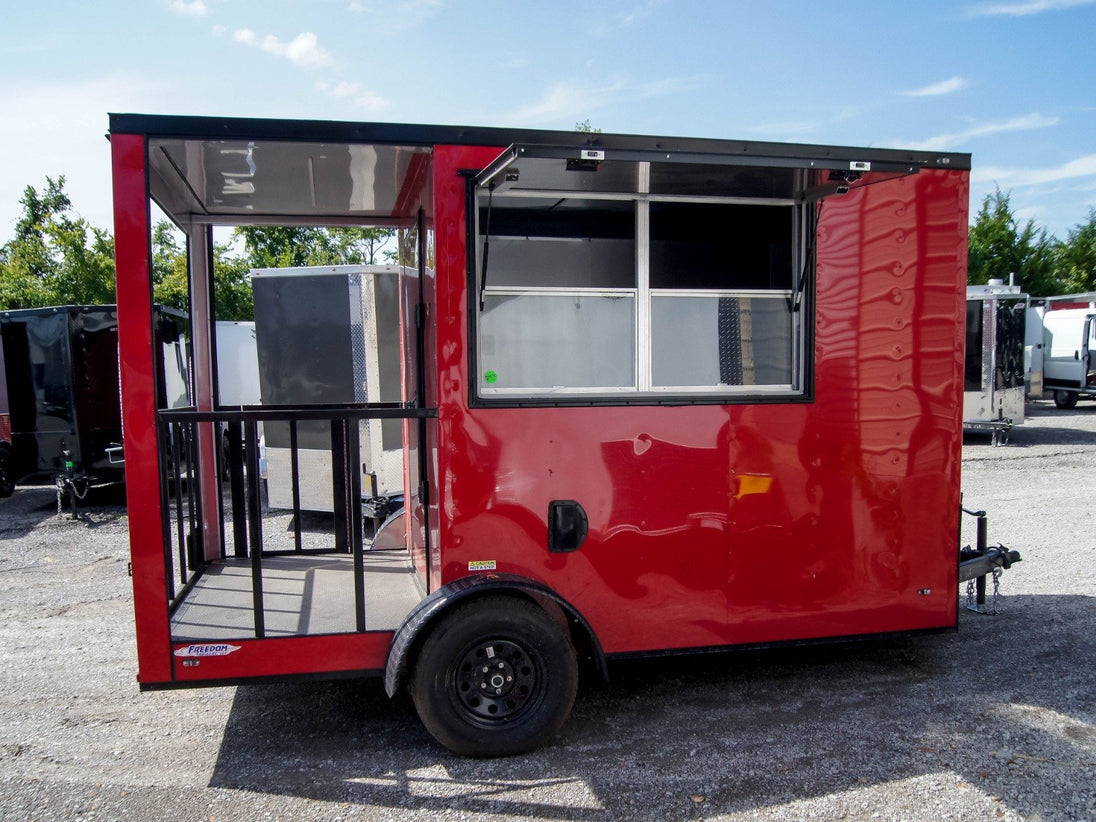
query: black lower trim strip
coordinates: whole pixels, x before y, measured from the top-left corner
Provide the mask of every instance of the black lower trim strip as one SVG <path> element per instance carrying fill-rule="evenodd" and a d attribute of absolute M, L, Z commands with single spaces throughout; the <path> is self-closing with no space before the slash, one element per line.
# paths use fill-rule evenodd
<path fill-rule="evenodd" d="M 256 684 L 271 684 L 306 681 L 321 681 L 351 679 L 373 679 L 382 677 L 384 673 L 383 669 L 361 669 L 355 670 L 330 672 L 230 678 L 213 680 L 183 680 L 171 682 L 139 683 L 139 690 L 148 692 L 213 687 L 223 687 Z"/>
<path fill-rule="evenodd" d="M 905 638 L 957 632 L 957 624 L 932 628 L 918 629 L 906 631 L 887 632 L 755 643 L 694 647 L 690 648 L 618 653 L 609 653 L 605 655 L 608 662 L 679 656 L 698 655 L 788 648 L 889 640 Z"/>

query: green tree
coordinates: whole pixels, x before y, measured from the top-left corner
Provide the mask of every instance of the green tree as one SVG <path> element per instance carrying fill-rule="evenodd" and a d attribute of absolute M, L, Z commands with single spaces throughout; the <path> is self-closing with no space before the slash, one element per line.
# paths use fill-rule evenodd
<path fill-rule="evenodd" d="M 1087 222 L 1078 225 L 1069 231 L 1066 242 L 1059 244 L 1057 262 L 1060 273 L 1065 283 L 1067 293 L 1096 291 L 1096 208 L 1089 211 Z"/>
<path fill-rule="evenodd" d="M 993 279 L 999 279 L 1006 283 L 1010 282 L 1010 275 L 1015 275 L 1015 283 L 1031 296 L 1044 296 L 1061 292 L 1063 283 L 1056 270 L 1055 259 L 1055 242 L 1031 220 L 1021 227 L 1011 209 L 1008 195 L 998 189 L 986 196 L 976 220 L 969 233 L 968 284 L 984 284 Z"/>
<path fill-rule="evenodd" d="M 189 286 L 187 254 L 179 232 L 166 221 L 160 221 L 154 226 L 152 240 L 153 301 L 189 312 Z M 247 260 L 235 254 L 230 243 L 215 243 L 213 269 L 215 311 L 217 320 L 252 320 L 254 313 L 253 299 L 250 277 L 250 266 Z"/>
<path fill-rule="evenodd" d="M 251 268 L 246 260 L 233 254 L 229 244 L 215 243 L 214 248 L 214 292 L 217 318 L 225 320 L 254 320 L 254 304 L 250 272 Z"/>
<path fill-rule="evenodd" d="M 255 315 L 250 273 L 252 269 L 394 262 L 398 257 L 395 231 L 391 229 L 293 227 L 289 226 L 236 227 L 230 243 L 215 243 L 213 272 L 216 313 L 218 319 L 249 320 Z M 189 288 L 186 247 L 179 232 L 166 221 L 161 221 L 153 228 L 153 295 L 156 302 L 189 311 Z"/>
<path fill-rule="evenodd" d="M 73 212 L 71 202 L 64 190 L 65 177 L 48 178 L 42 193 L 30 185 L 26 188 L 20 202 L 24 210 L 15 227 L 15 236 L 0 249 L 0 307 L 7 309 L 66 304 L 108 304 L 115 302 L 114 245 L 111 234 L 95 227 Z"/>
<path fill-rule="evenodd" d="M 234 237 L 243 241 L 246 258 L 253 268 L 271 268 L 294 267 L 325 264 L 319 260 L 326 260 L 329 240 L 323 229 L 303 227 L 279 226 L 248 227 L 235 228 Z"/>
<path fill-rule="evenodd" d="M 186 249 L 181 245 L 179 232 L 166 220 L 159 220 L 154 227 L 152 234 L 152 270 L 153 298 L 156 303 L 177 308 L 184 311 L 189 311 L 189 292 Z"/>
<path fill-rule="evenodd" d="M 247 260 L 253 268 L 273 268 L 352 264 L 376 264 L 380 262 L 394 262 L 397 255 L 394 241 L 395 231 L 391 229 L 369 228 L 317 228 L 311 227 L 240 227 L 235 230 L 234 236 L 243 241 Z"/>
<path fill-rule="evenodd" d="M 330 236 L 331 246 L 336 261 L 329 264 L 349 264 L 372 265 L 397 263 L 399 256 L 396 229 L 374 228 L 332 228 L 327 230 Z"/>

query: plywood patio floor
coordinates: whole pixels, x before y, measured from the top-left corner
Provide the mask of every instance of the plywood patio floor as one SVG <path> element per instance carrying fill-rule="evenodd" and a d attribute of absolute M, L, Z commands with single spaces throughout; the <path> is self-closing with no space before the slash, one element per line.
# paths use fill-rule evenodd
<path fill-rule="evenodd" d="M 269 637 L 355 632 L 353 557 L 343 554 L 266 557 L 262 563 L 265 634 Z M 255 637 L 250 559 L 228 559 L 209 566 L 171 618 L 171 632 L 173 641 L 223 640 Z M 395 630 L 423 596 L 408 554 L 403 551 L 365 552 L 366 630 Z"/>

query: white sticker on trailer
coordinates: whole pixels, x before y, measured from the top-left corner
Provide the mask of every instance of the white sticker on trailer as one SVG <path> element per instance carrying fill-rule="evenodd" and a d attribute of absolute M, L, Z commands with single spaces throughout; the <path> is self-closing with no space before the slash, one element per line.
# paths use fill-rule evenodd
<path fill-rule="evenodd" d="M 496 560 L 483 560 L 479 561 L 468 561 L 468 569 L 470 572 L 481 571 L 492 571 L 496 570 Z"/>
<path fill-rule="evenodd" d="M 226 656 L 240 649 L 242 647 L 229 644 L 222 643 L 218 644 L 204 644 L 190 645 L 178 649 L 174 652 L 174 656 L 179 657 L 209 657 Z"/>

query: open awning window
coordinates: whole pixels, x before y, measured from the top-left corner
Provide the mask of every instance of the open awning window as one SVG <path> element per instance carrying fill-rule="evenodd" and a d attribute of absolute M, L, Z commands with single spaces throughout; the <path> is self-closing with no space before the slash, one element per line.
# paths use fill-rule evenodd
<path fill-rule="evenodd" d="M 854 156 L 770 156 L 512 145 L 475 177 L 474 214 L 468 229 L 476 266 L 470 273 L 478 364 L 477 398 L 485 403 L 596 402 L 745 402 L 808 399 L 812 391 L 814 235 L 819 201 L 867 185 L 919 172 L 918 165 Z"/>
<path fill-rule="evenodd" d="M 517 144 L 510 146 L 476 176 L 476 185 L 499 193 L 550 191 L 583 192 L 598 194 L 646 194 L 676 196 L 765 199 L 805 201 L 920 171 L 917 164 L 859 158 L 855 155 L 825 157 L 711 154 L 636 150 L 614 150 Z"/>
<path fill-rule="evenodd" d="M 393 224 L 412 213 L 423 186 L 431 152 L 427 147 L 408 145 L 315 142 L 276 140 L 227 140 L 172 138 L 152 138 L 149 143 L 150 190 L 154 200 L 178 225 L 267 223 L 288 224 Z"/>

